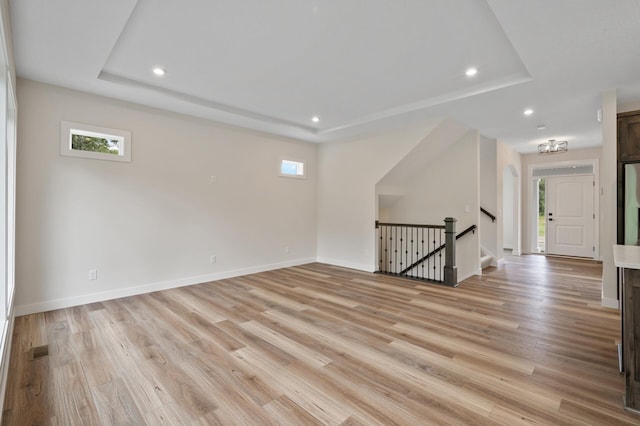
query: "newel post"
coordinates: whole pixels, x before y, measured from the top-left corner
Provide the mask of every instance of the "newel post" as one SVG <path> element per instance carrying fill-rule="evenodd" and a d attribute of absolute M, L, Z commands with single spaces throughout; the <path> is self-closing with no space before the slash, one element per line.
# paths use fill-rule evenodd
<path fill-rule="evenodd" d="M 455 224 L 457 220 L 454 218 L 449 217 L 445 219 L 445 255 L 444 278 L 444 284 L 454 287 L 458 286 L 457 279 L 456 254 L 455 244 L 456 246 L 456 233 Z"/>

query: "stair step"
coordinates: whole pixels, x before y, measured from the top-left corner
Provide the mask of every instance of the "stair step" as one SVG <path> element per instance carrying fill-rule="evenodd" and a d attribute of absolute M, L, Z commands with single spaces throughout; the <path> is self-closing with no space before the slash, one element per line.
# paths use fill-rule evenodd
<path fill-rule="evenodd" d="M 488 255 L 484 255 L 486 256 L 482 256 L 480 260 L 481 260 L 481 268 L 483 269 L 491 265 L 493 259 L 492 256 Z"/>

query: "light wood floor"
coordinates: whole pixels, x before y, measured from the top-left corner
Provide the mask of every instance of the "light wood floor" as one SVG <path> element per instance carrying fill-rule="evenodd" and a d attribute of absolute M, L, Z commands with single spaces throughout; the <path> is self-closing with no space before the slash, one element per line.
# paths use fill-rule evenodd
<path fill-rule="evenodd" d="M 618 311 L 599 307 L 601 267 L 598 263 L 533 256 L 509 257 L 503 267 L 466 281 L 454 289 L 317 264 L 303 266 L 17 318 L 3 425 L 51 424 L 55 425 L 266 424 L 300 425 L 551 424 L 640 424 L 640 418 L 622 410 L 623 378 L 617 372 Z M 50 355 L 28 360 L 29 349 L 48 343 Z"/>

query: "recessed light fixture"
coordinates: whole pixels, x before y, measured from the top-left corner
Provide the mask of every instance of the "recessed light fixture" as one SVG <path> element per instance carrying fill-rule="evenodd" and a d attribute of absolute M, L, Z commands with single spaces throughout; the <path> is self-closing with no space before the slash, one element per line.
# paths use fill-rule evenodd
<path fill-rule="evenodd" d="M 529 108 L 524 110 L 524 114 L 525 116 L 529 116 L 533 114 L 535 112 L 531 109 Z"/>
<path fill-rule="evenodd" d="M 476 75 L 478 71 L 477 72 L 477 68 L 471 67 L 472 68 L 468 68 L 465 73 L 467 77 L 472 77 Z"/>
<path fill-rule="evenodd" d="M 537 126 L 537 129 L 539 130 L 543 130 L 547 127 L 543 124 L 541 124 Z"/>
<path fill-rule="evenodd" d="M 157 76 L 162 76 L 166 74 L 166 70 L 163 68 L 159 67 L 155 67 L 154 69 L 153 67 L 153 73 Z"/>
<path fill-rule="evenodd" d="M 311 121 L 315 123 L 318 123 L 320 120 L 321 119 L 317 116 L 315 116 L 311 118 Z"/>

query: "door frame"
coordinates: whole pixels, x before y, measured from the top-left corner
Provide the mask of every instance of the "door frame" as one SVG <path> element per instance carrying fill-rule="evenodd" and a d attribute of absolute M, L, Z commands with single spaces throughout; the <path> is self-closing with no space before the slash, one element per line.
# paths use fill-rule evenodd
<path fill-rule="evenodd" d="M 593 257 L 594 260 L 601 260 L 600 249 L 600 231 L 599 227 L 600 209 L 600 199 L 604 189 L 600 187 L 599 170 L 599 158 L 592 159 L 557 161 L 548 161 L 533 163 L 528 165 L 528 180 L 527 189 L 529 193 L 528 197 L 529 205 L 526 214 L 526 227 L 529 245 L 528 243 L 529 253 L 537 253 L 537 219 L 538 215 L 537 194 L 537 181 L 538 177 L 533 177 L 534 170 L 562 167 L 566 167 L 590 165 L 593 169 L 593 175 L 595 183 L 594 192 L 594 243 L 595 249 Z M 556 176 L 573 176 L 571 175 L 553 175 Z"/>

